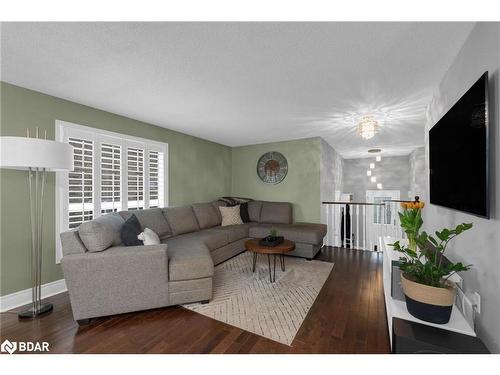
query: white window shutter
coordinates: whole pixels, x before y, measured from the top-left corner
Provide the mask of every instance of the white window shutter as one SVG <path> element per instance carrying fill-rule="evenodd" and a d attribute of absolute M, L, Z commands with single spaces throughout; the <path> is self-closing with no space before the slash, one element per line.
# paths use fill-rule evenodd
<path fill-rule="evenodd" d="M 74 171 L 58 172 L 56 178 L 56 264 L 63 257 L 59 236 L 61 232 L 76 228 L 85 221 L 91 220 L 101 215 L 122 210 L 133 210 L 168 206 L 168 171 L 168 144 L 151 140 L 116 133 L 62 121 L 56 119 L 56 140 L 71 144 L 74 148 Z"/>
<path fill-rule="evenodd" d="M 108 143 L 101 143 L 101 159 L 100 163 L 101 169 L 101 193 L 100 191 L 101 213 L 103 214 L 120 211 L 122 207 L 121 200 L 121 146 Z"/>
<path fill-rule="evenodd" d="M 137 210 L 144 209 L 144 179 L 145 181 L 144 175 L 145 171 L 144 160 L 145 156 L 144 149 L 132 147 L 127 147 L 127 183 L 128 193 L 127 206 L 128 210 Z"/>
<path fill-rule="evenodd" d="M 74 149 L 74 171 L 68 172 L 68 224 L 66 229 L 70 229 L 77 228 L 83 221 L 91 220 L 94 216 L 94 205 L 93 194 L 94 188 L 93 177 L 94 145 L 93 141 L 79 138 L 71 138 L 67 139 Z"/>
<path fill-rule="evenodd" d="M 149 176 L 149 207 L 152 208 L 159 207 L 163 207 L 164 185 L 164 156 L 163 152 L 157 151 L 149 151 L 149 164 L 148 168 Z"/>

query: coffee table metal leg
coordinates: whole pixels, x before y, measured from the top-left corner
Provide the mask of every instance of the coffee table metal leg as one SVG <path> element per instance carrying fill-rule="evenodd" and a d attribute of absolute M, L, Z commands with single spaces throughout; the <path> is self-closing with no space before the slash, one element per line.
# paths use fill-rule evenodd
<path fill-rule="evenodd" d="M 256 267 L 257 253 L 258 252 L 254 252 L 253 255 L 253 263 L 252 272 L 255 272 Z"/>
<path fill-rule="evenodd" d="M 273 282 L 275 282 L 276 278 L 276 254 L 274 254 L 273 261 L 274 265 L 273 263 Z"/>
<path fill-rule="evenodd" d="M 284 254 L 280 254 L 280 258 L 281 268 L 284 273 L 285 270 L 285 259 Z"/>
<path fill-rule="evenodd" d="M 270 280 L 271 284 L 273 282 L 272 278 L 271 267 L 270 254 L 267 254 L 268 259 L 268 263 L 269 271 Z"/>

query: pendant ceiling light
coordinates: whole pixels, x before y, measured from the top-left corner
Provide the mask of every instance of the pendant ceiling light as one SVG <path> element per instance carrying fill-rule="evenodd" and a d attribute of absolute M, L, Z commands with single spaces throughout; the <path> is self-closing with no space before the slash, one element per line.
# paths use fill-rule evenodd
<path fill-rule="evenodd" d="M 377 121 L 376 120 L 373 116 L 364 116 L 361 120 L 358 125 L 357 131 L 360 136 L 365 139 L 369 139 L 373 138 L 378 131 L 379 130 L 379 126 Z"/>

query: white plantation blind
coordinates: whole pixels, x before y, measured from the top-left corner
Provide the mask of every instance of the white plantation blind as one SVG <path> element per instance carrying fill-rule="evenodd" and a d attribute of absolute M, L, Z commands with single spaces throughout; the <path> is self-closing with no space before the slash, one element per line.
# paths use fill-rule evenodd
<path fill-rule="evenodd" d="M 164 183 L 164 156 L 162 152 L 154 151 L 150 151 L 149 156 L 149 162 L 148 166 L 149 170 L 149 208 L 159 207 L 163 207 Z"/>
<path fill-rule="evenodd" d="M 128 210 L 140 210 L 145 208 L 145 182 L 144 153 L 144 149 L 128 147 L 127 151 L 128 179 Z"/>
<path fill-rule="evenodd" d="M 93 197 L 93 141 L 77 138 L 69 137 L 68 142 L 74 147 L 74 171 L 68 173 L 68 229 L 76 228 L 83 222 L 92 219 L 94 210 Z"/>
<path fill-rule="evenodd" d="M 105 143 L 101 144 L 101 213 L 106 213 L 121 211 L 121 146 Z"/>
<path fill-rule="evenodd" d="M 168 144 L 101 130 L 61 121 L 56 121 L 56 140 L 69 143 L 74 147 L 74 171 L 56 173 L 56 214 L 57 218 L 56 233 L 56 260 L 58 264 L 62 255 L 59 234 L 65 230 L 77 228 L 81 223 L 105 214 L 125 210 L 134 210 L 168 206 L 167 160 Z"/>

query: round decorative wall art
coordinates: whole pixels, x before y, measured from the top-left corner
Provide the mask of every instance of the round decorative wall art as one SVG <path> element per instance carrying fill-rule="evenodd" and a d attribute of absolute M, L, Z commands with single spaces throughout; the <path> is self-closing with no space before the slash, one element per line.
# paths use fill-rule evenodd
<path fill-rule="evenodd" d="M 287 173 L 288 169 L 288 164 L 286 158 L 280 153 L 275 151 L 271 151 L 264 154 L 260 157 L 257 166 L 257 173 L 260 179 L 264 182 L 270 184 L 277 184 L 281 182 L 285 177 Z"/>

